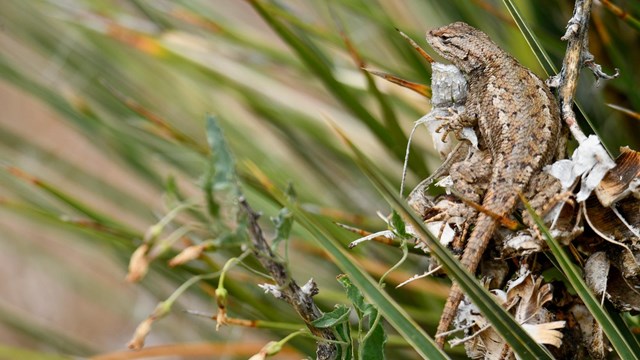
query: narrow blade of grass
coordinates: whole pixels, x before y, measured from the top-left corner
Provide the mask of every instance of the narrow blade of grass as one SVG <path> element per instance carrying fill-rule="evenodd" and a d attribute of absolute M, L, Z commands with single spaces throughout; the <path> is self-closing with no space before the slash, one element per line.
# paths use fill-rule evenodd
<path fill-rule="evenodd" d="M 609 11 L 624 21 L 632 27 L 637 31 L 640 31 L 640 20 L 608 0 L 601 0 L 602 5 Z"/>
<path fill-rule="evenodd" d="M 131 237 L 135 236 L 136 232 L 112 218 L 94 209 L 73 196 L 59 189 L 53 185 L 43 180 L 33 176 L 15 167 L 8 167 L 7 171 L 15 176 L 28 182 L 41 189 L 48 194 L 59 200 L 65 204 L 78 211 L 91 219 L 101 224 L 107 225 L 116 229 L 121 232 L 126 234 Z"/>
<path fill-rule="evenodd" d="M 540 64 L 543 68 L 547 76 L 555 75 L 557 71 L 552 61 L 531 30 L 523 19 L 512 0 L 503 0 L 504 3 L 526 41 Z"/>

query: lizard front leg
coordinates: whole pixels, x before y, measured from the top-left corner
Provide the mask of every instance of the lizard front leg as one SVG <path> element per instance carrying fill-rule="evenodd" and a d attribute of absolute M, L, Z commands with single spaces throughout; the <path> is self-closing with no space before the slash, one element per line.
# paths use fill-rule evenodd
<path fill-rule="evenodd" d="M 453 108 L 448 108 L 449 116 L 436 116 L 436 119 L 444 122 L 434 130 L 438 133 L 442 133 L 441 141 L 445 142 L 448 135 L 452 132 L 460 141 L 463 128 L 476 126 L 477 122 L 477 118 L 470 109 L 471 105 L 466 105 L 465 111 L 459 112 Z"/>

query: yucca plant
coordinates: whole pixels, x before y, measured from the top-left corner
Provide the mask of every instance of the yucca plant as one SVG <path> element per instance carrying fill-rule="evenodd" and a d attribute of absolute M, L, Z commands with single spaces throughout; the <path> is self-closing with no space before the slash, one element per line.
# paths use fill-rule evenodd
<path fill-rule="evenodd" d="M 398 196 L 409 135 L 414 122 L 429 111 L 430 64 L 398 33 L 397 28 L 421 44 L 425 30 L 461 20 L 483 30 L 515 57 L 545 79 L 561 67 L 567 46 L 560 39 L 576 5 L 571 1 L 424 1 L 176 1 L 8 0 L 0 2 L 0 68 L 3 108 L 0 125 L 2 160 L 0 203 L 5 277 L 0 318 L 9 340 L 0 349 L 0 357 L 61 359 L 83 356 L 99 359 L 124 359 L 155 355 L 281 358 L 467 358 L 462 346 L 438 350 L 432 338 L 448 288 L 446 279 L 423 277 L 399 288 L 395 287 L 425 270 L 433 256 L 465 290 L 519 357 L 546 358 L 552 356 L 518 325 L 438 242 Z M 605 69 L 619 68 L 619 78 L 596 85 L 587 74 L 580 79 L 576 98 L 580 124 L 585 133 L 595 132 L 614 158 L 622 146 L 639 149 L 637 72 L 640 5 L 634 2 L 601 1 L 593 6 L 589 31 L 591 53 Z M 578 250 L 570 257 L 538 221 L 551 250 L 548 261 L 558 267 L 543 274 L 582 301 L 618 357 L 635 358 L 640 352 L 634 331 L 638 318 L 614 310 L 602 290 L 596 300 L 581 278 Z M 407 190 L 428 176 L 441 162 L 425 130 L 417 129 L 408 159 Z M 350 249 L 348 245 L 355 239 L 385 228 L 391 236 Z M 407 90 L 377 78 L 364 68 L 411 80 Z M 431 257 L 413 246 L 414 236 L 431 245 Z"/>

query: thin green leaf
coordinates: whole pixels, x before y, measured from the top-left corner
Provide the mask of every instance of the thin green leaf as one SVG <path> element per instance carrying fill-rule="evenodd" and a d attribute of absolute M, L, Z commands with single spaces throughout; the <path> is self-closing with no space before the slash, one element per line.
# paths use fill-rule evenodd
<path fill-rule="evenodd" d="M 91 207 L 70 194 L 43 180 L 35 177 L 15 167 L 8 167 L 7 170 L 12 174 L 36 186 L 68 206 L 76 210 L 91 219 L 96 221 L 100 225 L 104 227 L 110 227 L 129 237 L 134 237 L 137 235 L 136 231 L 108 216 L 107 216 Z"/>
<path fill-rule="evenodd" d="M 503 0 L 504 3 L 508 10 L 524 37 L 526 41 L 536 57 L 538 61 L 543 68 L 547 77 L 554 75 L 558 72 L 552 61 L 533 33 L 524 21 L 512 0 Z"/>
<path fill-rule="evenodd" d="M 70 337 L 59 331 L 54 328 L 48 328 L 34 321 L 30 317 L 26 317 L 13 309 L 7 308 L 0 306 L 0 322 L 10 333 L 25 339 L 30 339 L 33 341 L 38 341 L 50 351 L 75 354 L 79 356 L 88 356 L 96 351 L 90 345 Z M 49 357 L 45 354 L 29 350 L 10 347 L 4 344 L 0 344 L 0 360 L 12 360 L 16 359 L 39 360 L 53 360 L 72 359 L 59 355 L 57 356 L 53 354 Z"/>
<path fill-rule="evenodd" d="M 157 11 L 139 0 L 129 0 L 129 3 L 139 11 L 143 15 L 146 17 L 163 31 L 171 30 L 172 26 L 169 21 L 158 15 Z"/>
<path fill-rule="evenodd" d="M 296 53 L 303 61 L 319 78 L 338 100 L 339 100 L 359 118 L 364 121 L 371 130 L 381 138 L 386 131 L 371 114 L 347 91 L 345 87 L 336 80 L 326 62 L 322 61 L 313 51 L 318 49 L 308 49 L 303 42 L 281 22 L 269 13 L 259 0 L 250 0 L 249 2 L 257 12 L 267 23 Z"/>
<path fill-rule="evenodd" d="M 632 27 L 637 31 L 640 31 L 640 20 L 639 20 L 631 14 L 614 4 L 608 0 L 602 0 L 601 2 L 603 6 L 613 14 L 624 21 Z"/>
<path fill-rule="evenodd" d="M 391 218 L 391 222 L 392 228 L 396 231 L 398 235 L 403 237 L 407 237 L 409 236 L 406 231 L 406 227 L 404 222 L 400 216 L 396 211 L 393 211 L 392 214 Z"/>
<path fill-rule="evenodd" d="M 203 188 L 206 206 L 209 214 L 214 219 L 218 217 L 220 210 L 220 206 L 215 199 L 213 195 L 213 189 L 214 185 L 213 180 L 215 171 L 213 167 L 211 166 L 205 171 L 203 185 L 202 183 Z"/>
<path fill-rule="evenodd" d="M 637 337 L 631 330 L 621 315 L 613 306 L 610 302 L 605 302 L 605 306 L 607 311 L 609 315 L 620 331 L 623 335 L 625 339 L 629 339 L 631 346 L 636 354 L 640 353 L 640 344 Z"/>
<path fill-rule="evenodd" d="M 354 306 L 357 312 L 359 318 L 361 319 L 371 306 L 365 302 L 364 297 L 360 291 L 351 281 L 348 276 L 344 275 L 340 275 L 337 279 L 345 289 L 348 298 Z"/>
<path fill-rule="evenodd" d="M 76 232 L 80 235 L 84 235 L 93 240 L 97 239 L 102 240 L 116 248 L 133 244 L 135 240 L 143 237 L 142 233 L 134 234 L 130 234 L 122 233 L 117 230 L 103 226 L 95 226 L 95 224 L 85 221 L 76 221 L 63 216 L 32 205 L 18 202 L 6 201 L 0 201 L 0 207 L 8 210 L 15 214 L 23 216 L 31 221 L 43 223 L 50 225 L 54 227 L 72 232 Z"/>
<path fill-rule="evenodd" d="M 580 269 L 571 261 L 571 259 L 558 242 L 552 236 L 542 220 L 524 198 L 523 200 L 528 212 L 532 217 L 540 230 L 543 234 L 546 241 L 562 271 L 581 299 L 591 314 L 607 336 L 611 344 L 622 359 L 640 359 L 640 348 L 634 336 L 624 327 L 618 326 L 610 315 L 600 305 L 600 300 L 594 296 L 583 279 Z"/>
<path fill-rule="evenodd" d="M 318 328 L 324 328 L 333 327 L 337 325 L 348 321 L 349 316 L 350 312 L 350 308 L 344 305 L 337 305 L 333 311 L 323 314 L 323 316 L 317 319 L 312 321 L 312 325 Z"/>
<path fill-rule="evenodd" d="M 293 223 L 293 216 L 290 210 L 285 207 L 280 210 L 277 216 L 271 219 L 275 226 L 276 231 L 276 235 L 272 241 L 272 249 L 276 249 L 278 244 L 282 241 L 288 239 L 290 234 Z"/>
<path fill-rule="evenodd" d="M 49 167 L 54 168 L 61 174 L 73 174 L 73 179 L 68 178 L 69 184 L 73 183 L 74 187 L 83 188 L 92 193 L 100 194 L 103 198 L 108 199 L 115 204 L 120 204 L 127 203 L 126 207 L 130 214 L 145 214 L 149 211 L 148 204 L 138 201 L 131 201 L 136 198 L 132 193 L 120 187 L 100 174 L 96 175 L 77 165 L 56 153 L 49 151 L 33 141 L 29 136 L 22 136 L 5 126 L 0 126 L 0 143 L 3 147 L 0 151 L 9 164 L 27 148 L 33 157 L 45 161 Z"/>
<path fill-rule="evenodd" d="M 353 356 L 353 349 L 351 337 L 351 325 L 347 322 L 337 325 L 335 329 L 339 340 L 340 340 L 346 343 L 340 347 L 340 358 L 343 360 L 352 360 Z"/>
<path fill-rule="evenodd" d="M 237 187 L 237 177 L 235 169 L 235 162 L 220 128 L 215 117 L 208 116 L 206 122 L 206 128 L 207 140 L 211 150 L 211 164 L 214 169 L 212 184 L 215 189 L 225 189 L 230 187 L 234 188 Z"/>
<path fill-rule="evenodd" d="M 364 297 L 360 291 L 349 279 L 347 275 L 342 275 L 337 278 L 347 292 L 347 296 L 352 302 L 356 308 L 359 320 L 359 329 L 361 329 L 365 316 L 368 320 L 367 324 L 368 330 L 359 342 L 358 359 L 384 359 L 384 346 L 387 339 L 382 324 L 381 317 L 376 308 L 371 304 L 366 303 Z"/>
<path fill-rule="evenodd" d="M 370 328 L 360 344 L 359 351 L 359 358 L 362 360 L 380 360 L 385 359 L 384 349 L 387 339 L 382 323 L 381 316 L 379 316 L 378 311 L 374 309 L 369 315 L 369 326 Z"/>
<path fill-rule="evenodd" d="M 207 140 L 211 150 L 211 158 L 207 169 L 204 176 L 203 187 L 205 194 L 205 199 L 209 213 L 213 218 L 217 218 L 220 210 L 220 206 L 217 202 L 213 192 L 220 191 L 229 192 L 232 197 L 238 198 L 239 192 L 235 167 L 235 162 L 222 133 L 221 129 L 214 117 L 208 116 L 206 120 L 206 128 Z"/>

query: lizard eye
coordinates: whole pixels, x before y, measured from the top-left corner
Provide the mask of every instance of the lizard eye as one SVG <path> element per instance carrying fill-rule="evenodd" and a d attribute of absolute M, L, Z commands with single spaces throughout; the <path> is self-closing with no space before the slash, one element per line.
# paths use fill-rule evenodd
<path fill-rule="evenodd" d="M 451 43 L 451 39 L 456 36 L 450 34 L 444 33 L 439 36 L 444 44 L 449 44 Z"/>

